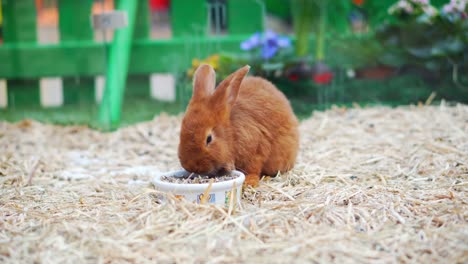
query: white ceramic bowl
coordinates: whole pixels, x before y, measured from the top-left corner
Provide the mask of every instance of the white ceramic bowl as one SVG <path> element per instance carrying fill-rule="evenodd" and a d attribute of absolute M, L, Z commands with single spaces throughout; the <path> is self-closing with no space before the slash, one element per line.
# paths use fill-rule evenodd
<path fill-rule="evenodd" d="M 186 177 L 192 173 L 183 170 L 179 170 L 160 174 L 154 177 L 153 182 L 156 188 L 161 191 L 173 194 L 176 198 L 183 199 L 196 203 L 200 203 L 204 194 L 210 183 L 196 184 L 198 183 L 190 184 L 186 184 L 172 183 L 160 180 L 162 176 L 175 177 Z M 231 196 L 234 196 L 235 202 L 234 206 L 239 206 L 241 197 L 241 191 L 245 176 L 242 172 L 234 170 L 230 174 L 237 177 L 231 180 L 213 183 L 209 192 L 209 198 L 205 199 L 207 203 L 225 206 L 228 207 L 231 203 Z M 235 194 L 232 194 L 233 190 Z"/>

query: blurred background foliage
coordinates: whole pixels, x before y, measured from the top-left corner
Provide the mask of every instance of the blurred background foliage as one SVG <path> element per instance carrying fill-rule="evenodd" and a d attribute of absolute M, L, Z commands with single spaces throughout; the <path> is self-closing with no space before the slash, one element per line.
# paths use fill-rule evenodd
<path fill-rule="evenodd" d="M 242 65 L 251 64 L 251 74 L 263 76 L 273 82 L 288 96 L 296 113 L 302 118 L 310 116 L 313 110 L 323 110 L 335 105 L 347 106 L 384 104 L 389 105 L 414 104 L 425 101 L 431 94 L 435 94 L 435 101 L 441 100 L 468 103 L 468 25 L 466 0 L 431 0 L 429 6 L 422 0 L 251 0 L 262 4 L 264 9 L 265 31 L 246 36 L 238 48 L 228 50 L 216 49 L 208 56 L 189 58 L 192 65 L 185 65 L 184 71 L 177 70 L 172 72 L 176 79 L 176 102 L 163 102 L 150 99 L 146 85 L 138 86 L 131 78 L 126 88 L 122 125 L 149 119 L 161 112 L 182 113 L 191 96 L 191 80 L 194 70 L 202 63 L 209 63 L 216 69 L 218 82 Z M 96 114 L 97 105 L 80 102 L 57 109 L 46 109 L 35 106 L 26 106 L 18 110 L 12 109 L 0 110 L 0 119 L 14 121 L 24 118 L 32 118 L 64 124 L 75 123 L 86 123 L 97 126 L 90 117 Z M 166 14 L 152 16 L 153 23 L 170 23 L 171 19 L 163 19 L 170 14 L 170 8 Z M 448 11 L 451 4 L 460 4 L 465 3 L 464 9 Z M 209 0 L 209 4 L 226 5 L 226 0 Z M 44 7 L 56 5 L 56 0 L 43 0 Z M 411 12 L 406 12 L 404 7 L 411 4 Z M 216 30 L 226 30 L 224 23 Z"/>

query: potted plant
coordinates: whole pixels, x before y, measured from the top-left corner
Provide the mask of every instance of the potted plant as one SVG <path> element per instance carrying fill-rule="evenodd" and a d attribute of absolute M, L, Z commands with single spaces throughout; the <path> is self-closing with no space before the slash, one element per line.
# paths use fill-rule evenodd
<path fill-rule="evenodd" d="M 415 72 L 427 79 L 432 81 L 451 74 L 455 83 L 459 82 L 459 72 L 467 67 L 468 57 L 468 22 L 466 18 L 467 10 L 467 3 L 463 0 L 452 0 L 439 10 L 432 6 L 428 0 L 400 0 L 389 8 L 389 12 L 394 18 L 393 22 L 384 24 L 378 30 L 376 36 L 386 51 L 381 59 L 390 65 L 401 67 L 407 72 Z"/>

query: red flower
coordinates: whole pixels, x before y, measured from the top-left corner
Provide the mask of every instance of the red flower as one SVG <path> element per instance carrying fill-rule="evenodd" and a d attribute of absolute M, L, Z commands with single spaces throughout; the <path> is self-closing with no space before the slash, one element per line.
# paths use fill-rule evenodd
<path fill-rule="evenodd" d="M 299 76 L 298 75 L 293 73 L 294 74 L 290 74 L 288 77 L 289 80 L 293 81 L 297 81 L 299 78 Z"/>
<path fill-rule="evenodd" d="M 315 74 L 313 77 L 314 82 L 318 84 L 328 84 L 332 81 L 333 77 L 333 73 L 331 72 L 322 72 L 324 73 Z"/>
<path fill-rule="evenodd" d="M 364 1 L 365 0 L 352 0 L 352 2 L 356 5 L 360 6 L 363 5 Z"/>
<path fill-rule="evenodd" d="M 152 11 L 164 11 L 169 9 L 169 0 L 150 0 L 150 7 Z"/>

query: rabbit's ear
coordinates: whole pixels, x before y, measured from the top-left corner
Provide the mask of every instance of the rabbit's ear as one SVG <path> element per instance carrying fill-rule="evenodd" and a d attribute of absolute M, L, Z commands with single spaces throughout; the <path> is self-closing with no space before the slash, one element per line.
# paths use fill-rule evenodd
<path fill-rule="evenodd" d="M 230 75 L 226 79 L 221 82 L 215 91 L 212 99 L 215 104 L 230 108 L 233 106 L 237 98 L 242 81 L 249 71 L 251 66 L 246 65 Z"/>
<path fill-rule="evenodd" d="M 214 69 L 210 65 L 206 64 L 201 64 L 197 69 L 194 75 L 193 82 L 193 94 L 192 99 L 201 99 L 212 95 L 215 88 L 216 75 Z"/>

